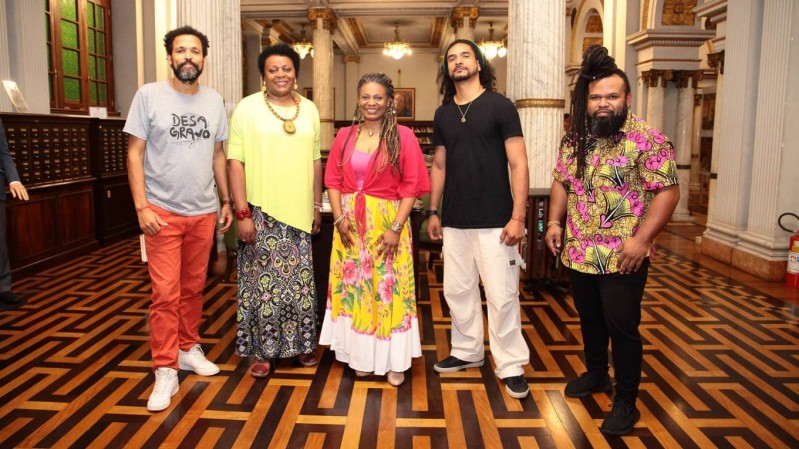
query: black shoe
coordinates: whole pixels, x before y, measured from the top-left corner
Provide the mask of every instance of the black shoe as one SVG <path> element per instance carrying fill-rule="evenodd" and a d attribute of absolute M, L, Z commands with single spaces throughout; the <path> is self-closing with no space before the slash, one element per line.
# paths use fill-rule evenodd
<path fill-rule="evenodd" d="M 582 374 L 579 378 L 573 380 L 567 383 L 564 392 L 567 397 L 578 398 L 586 397 L 595 392 L 611 392 L 612 386 L 608 373 L 601 376 L 588 372 Z"/>
<path fill-rule="evenodd" d="M 434 364 L 434 370 L 440 373 L 447 373 L 460 371 L 464 369 L 482 367 L 484 364 L 484 359 L 474 362 L 464 361 L 453 356 L 450 356 Z"/>
<path fill-rule="evenodd" d="M 506 392 L 512 397 L 518 399 L 522 399 L 526 397 L 529 393 L 529 387 L 526 381 L 523 376 L 511 376 L 513 377 L 504 378 Z"/>
<path fill-rule="evenodd" d="M 631 432 L 635 424 L 640 418 L 640 413 L 634 404 L 624 401 L 617 401 L 612 404 L 612 409 L 601 425 L 600 430 L 603 434 L 618 436 L 627 434 Z"/>
<path fill-rule="evenodd" d="M 0 311 L 10 310 L 14 310 L 26 304 L 26 300 L 22 299 L 18 297 L 11 291 L 8 291 L 0 293 Z"/>

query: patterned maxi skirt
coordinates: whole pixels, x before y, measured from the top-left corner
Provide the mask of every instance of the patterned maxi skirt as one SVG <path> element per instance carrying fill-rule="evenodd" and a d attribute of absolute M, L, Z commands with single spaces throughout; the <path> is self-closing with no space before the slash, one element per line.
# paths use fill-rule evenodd
<path fill-rule="evenodd" d="M 356 227 L 355 214 L 355 194 L 342 194 L 342 208 L 350 223 L 350 229 L 356 230 L 354 244 L 348 249 L 343 246 L 337 228 L 334 233 L 326 310 L 320 337 L 320 345 L 330 345 L 338 360 L 357 370 L 385 374 L 389 371 L 402 372 L 410 368 L 412 357 L 422 356 L 415 293 L 411 234 L 409 222 L 403 227 L 397 252 L 393 260 L 388 261 L 377 255 L 377 241 L 390 226 L 396 214 L 399 202 L 365 196 L 365 225 L 362 240 Z"/>
<path fill-rule="evenodd" d="M 260 360 L 275 358 L 286 358 L 314 352 L 317 346 L 316 337 L 316 299 L 310 234 L 279 222 L 256 206 L 252 208 L 252 218 L 255 224 L 256 244 L 244 246 L 240 241 L 238 251 L 238 293 L 236 353 L 241 356 L 254 356 Z"/>

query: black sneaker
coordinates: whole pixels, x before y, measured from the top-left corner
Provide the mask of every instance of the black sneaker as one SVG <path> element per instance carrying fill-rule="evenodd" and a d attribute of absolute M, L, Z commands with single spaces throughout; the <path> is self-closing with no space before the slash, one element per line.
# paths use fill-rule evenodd
<path fill-rule="evenodd" d="M 617 401 L 612 404 L 612 409 L 601 425 L 600 430 L 604 434 L 617 436 L 629 434 L 633 429 L 635 424 L 640 418 L 640 413 L 634 404 L 624 401 Z"/>
<path fill-rule="evenodd" d="M 434 370 L 440 373 L 446 373 L 455 372 L 469 368 L 478 368 L 484 366 L 484 359 L 474 362 L 464 361 L 453 356 L 448 356 L 448 357 L 434 364 Z"/>
<path fill-rule="evenodd" d="M 506 392 L 512 397 L 518 399 L 522 399 L 526 397 L 529 393 L 529 387 L 526 381 L 523 376 L 511 376 L 513 377 L 504 378 Z"/>
<path fill-rule="evenodd" d="M 14 310 L 26 304 L 27 302 L 25 299 L 17 297 L 12 291 L 8 291 L 0 293 L 0 311 Z"/>
<path fill-rule="evenodd" d="M 573 380 L 567 383 L 564 392 L 567 397 L 578 398 L 586 397 L 595 392 L 611 392 L 612 386 L 608 373 L 601 376 L 588 372 L 582 374 L 579 378 Z"/>

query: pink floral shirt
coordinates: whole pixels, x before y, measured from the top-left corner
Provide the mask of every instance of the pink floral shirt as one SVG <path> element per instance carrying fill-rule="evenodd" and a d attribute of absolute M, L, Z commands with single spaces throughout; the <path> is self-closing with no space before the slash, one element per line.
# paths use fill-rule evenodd
<path fill-rule="evenodd" d="M 562 262 L 565 266 L 584 273 L 597 274 L 618 272 L 616 248 L 620 246 L 623 240 L 634 236 L 645 219 L 647 209 L 657 189 L 678 184 L 674 149 L 668 138 L 636 116 L 630 113 L 620 132 L 613 137 L 590 140 L 583 179 L 575 178 L 577 166 L 572 143 L 566 138 L 560 149 L 553 177 L 564 185 L 568 194 L 567 215 Z M 655 248 L 650 248 L 650 257 Z"/>

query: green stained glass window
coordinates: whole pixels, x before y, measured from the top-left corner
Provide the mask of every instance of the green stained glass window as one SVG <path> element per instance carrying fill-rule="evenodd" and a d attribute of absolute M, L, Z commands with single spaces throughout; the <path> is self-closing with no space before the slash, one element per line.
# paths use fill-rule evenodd
<path fill-rule="evenodd" d="M 107 59 L 103 58 L 97 58 L 97 68 L 96 79 L 102 81 L 107 81 L 107 75 L 106 71 L 107 63 Z"/>
<path fill-rule="evenodd" d="M 105 33 L 97 32 L 96 41 L 97 46 L 96 53 L 100 54 L 104 54 L 106 53 L 105 44 L 105 40 L 106 36 Z"/>
<path fill-rule="evenodd" d="M 103 7 L 99 5 L 95 5 L 96 27 L 101 31 L 105 29 L 104 27 L 105 23 L 104 16 L 104 9 Z"/>
<path fill-rule="evenodd" d="M 97 67 L 96 69 L 97 63 L 97 57 L 95 56 L 89 56 L 89 70 L 88 74 L 91 79 L 96 79 Z"/>
<path fill-rule="evenodd" d="M 62 53 L 62 59 L 63 65 L 62 69 L 65 76 L 80 76 L 79 52 L 65 49 Z"/>
<path fill-rule="evenodd" d="M 96 34 L 95 30 L 89 28 L 88 33 L 88 40 L 89 38 L 88 48 L 89 52 L 93 52 L 96 53 Z"/>
<path fill-rule="evenodd" d="M 95 5 L 93 3 L 89 2 L 87 4 L 87 15 L 88 27 L 95 27 L 95 20 L 94 9 Z"/>
<path fill-rule="evenodd" d="M 103 105 L 108 105 L 107 90 L 107 84 L 98 84 L 97 88 L 98 88 L 99 99 L 98 104 Z"/>
<path fill-rule="evenodd" d="M 79 48 L 79 36 L 78 25 L 75 23 L 63 20 L 61 20 L 61 41 L 63 47 L 76 49 Z"/>
<path fill-rule="evenodd" d="M 81 98 L 81 94 L 80 79 L 70 78 L 64 77 L 64 96 L 65 100 L 79 102 Z"/>
<path fill-rule="evenodd" d="M 98 98 L 97 91 L 97 87 L 98 89 L 97 83 L 91 81 L 90 86 L 90 103 L 93 104 L 97 104 L 97 96 Z"/>
<path fill-rule="evenodd" d="M 78 0 L 60 0 L 60 14 L 62 18 L 70 19 L 74 21 L 78 21 L 78 10 L 77 6 Z"/>

